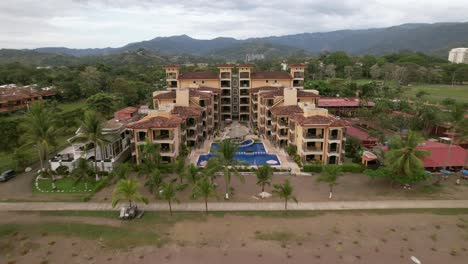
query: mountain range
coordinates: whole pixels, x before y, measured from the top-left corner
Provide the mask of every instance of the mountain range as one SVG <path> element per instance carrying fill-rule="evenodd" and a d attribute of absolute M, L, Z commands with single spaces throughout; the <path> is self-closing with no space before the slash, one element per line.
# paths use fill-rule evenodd
<path fill-rule="evenodd" d="M 125 52 L 131 52 L 141 50 L 146 50 L 164 56 L 185 54 L 195 56 L 207 56 L 228 59 L 244 59 L 247 54 L 263 54 L 267 57 L 278 56 L 286 57 L 296 54 L 317 54 L 323 51 L 344 51 L 352 55 L 373 54 L 379 55 L 406 50 L 418 51 L 434 55 L 446 57 L 449 49 L 460 46 L 468 46 L 468 22 L 459 22 L 461 23 L 407 24 L 384 28 L 378 28 L 355 30 L 342 30 L 329 32 L 305 33 L 292 35 L 276 36 L 239 40 L 234 38 L 220 37 L 208 40 L 195 39 L 185 35 L 166 37 L 159 37 L 149 40 L 127 44 L 123 47 L 113 48 L 73 49 L 62 47 L 45 47 L 32 50 L 33 52 L 73 56 L 77 57 L 118 54 Z"/>

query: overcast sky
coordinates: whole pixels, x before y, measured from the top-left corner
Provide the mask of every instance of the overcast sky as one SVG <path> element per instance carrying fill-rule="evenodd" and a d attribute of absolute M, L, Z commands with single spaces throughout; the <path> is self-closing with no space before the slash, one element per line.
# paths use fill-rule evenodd
<path fill-rule="evenodd" d="M 168 36 L 186 34 L 195 38 L 208 39 L 220 36 L 240 38 L 244 38 L 346 29 L 357 29 L 388 26 L 418 22 L 459 22 L 468 21 L 468 9 L 467 0 L 370 0 L 366 1 L 352 0 L 221 0 L 155 0 L 0 0 L 0 48 L 29 48 L 51 46 L 63 46 L 73 48 L 88 48 L 117 47 L 133 42 L 151 39 L 158 36 Z"/>

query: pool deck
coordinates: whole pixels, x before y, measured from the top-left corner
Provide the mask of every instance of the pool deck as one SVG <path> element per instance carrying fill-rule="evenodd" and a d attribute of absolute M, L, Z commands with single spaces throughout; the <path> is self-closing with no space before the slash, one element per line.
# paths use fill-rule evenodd
<path fill-rule="evenodd" d="M 245 135 L 245 139 L 260 139 L 264 146 L 267 153 L 270 154 L 276 155 L 281 163 L 280 166 L 273 166 L 276 168 L 287 170 L 290 168 L 292 174 L 300 174 L 301 172 L 299 167 L 285 151 L 284 149 L 275 146 L 267 139 L 262 136 L 261 137 L 251 134 Z M 189 158 L 190 163 L 197 164 L 200 155 L 203 155 L 209 153 L 212 143 L 216 140 L 224 140 L 231 129 L 235 129 L 239 126 L 243 126 L 236 122 L 230 125 L 225 128 L 223 133 L 216 138 L 212 137 L 206 140 L 203 145 L 198 148 L 192 150 L 188 158 Z M 256 167 L 255 165 L 250 167 Z"/>

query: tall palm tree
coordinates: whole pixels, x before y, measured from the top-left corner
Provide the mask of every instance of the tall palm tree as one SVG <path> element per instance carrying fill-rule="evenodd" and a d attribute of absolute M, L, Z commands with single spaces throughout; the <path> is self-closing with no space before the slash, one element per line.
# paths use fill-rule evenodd
<path fill-rule="evenodd" d="M 88 142 L 92 142 L 94 146 L 94 168 L 96 180 L 97 182 L 99 179 L 98 169 L 97 162 L 97 152 L 99 147 L 101 154 L 101 159 L 103 159 L 103 146 L 109 142 L 103 133 L 102 119 L 96 112 L 92 111 L 87 111 L 85 115 L 84 121 L 82 122 L 81 129 L 81 133 L 74 137 L 70 142 L 80 142 L 84 143 Z"/>
<path fill-rule="evenodd" d="M 178 199 L 176 198 L 177 194 L 177 190 L 172 182 L 168 182 L 170 183 L 164 183 L 161 188 L 161 198 L 162 198 L 169 203 L 168 204 L 171 217 L 172 215 L 172 202 L 178 202 Z"/>
<path fill-rule="evenodd" d="M 176 173 L 178 180 L 179 178 L 180 184 L 182 184 L 184 183 L 184 177 L 185 179 L 187 175 L 185 173 L 185 162 L 184 157 L 180 156 L 181 157 L 178 157 L 174 165 L 174 173 Z"/>
<path fill-rule="evenodd" d="M 75 168 L 72 170 L 71 175 L 71 176 L 76 178 L 75 183 L 75 184 L 83 180 L 88 180 L 91 175 L 92 177 L 93 172 L 92 168 L 91 168 L 86 160 L 82 158 L 79 158 L 75 163 Z"/>
<path fill-rule="evenodd" d="M 143 158 L 144 162 L 150 162 L 158 166 L 160 165 L 161 158 L 160 153 L 160 144 L 156 143 L 152 143 L 150 142 L 148 136 L 145 140 L 145 144 L 141 146 L 141 151 Z"/>
<path fill-rule="evenodd" d="M 128 179 L 128 176 L 130 172 L 132 169 L 129 163 L 120 163 L 116 168 L 112 170 L 111 175 L 117 179 L 118 180 L 124 179 Z"/>
<path fill-rule="evenodd" d="M 264 165 L 258 168 L 255 172 L 257 179 L 257 185 L 261 186 L 262 193 L 265 189 L 265 185 L 271 185 L 271 184 L 273 173 L 272 167 L 265 163 Z"/>
<path fill-rule="evenodd" d="M 204 176 L 204 177 L 197 181 L 193 189 L 193 196 L 196 200 L 197 199 L 201 196 L 204 200 L 205 204 L 205 212 L 208 213 L 208 198 L 217 196 L 215 187 L 213 183 L 207 178 L 209 177 Z"/>
<path fill-rule="evenodd" d="M 47 160 L 48 160 L 49 149 L 51 145 L 55 145 L 55 140 L 57 136 L 57 130 L 54 124 L 55 117 L 53 113 L 48 110 L 43 103 L 38 102 L 31 105 L 29 112 L 25 116 L 22 126 L 25 130 L 24 136 L 28 146 L 35 146 L 37 149 L 42 171 L 46 169 Z"/>
<path fill-rule="evenodd" d="M 127 179 L 129 180 L 120 180 L 117 184 L 115 190 L 114 188 L 112 206 L 115 207 L 119 202 L 123 201 L 127 201 L 129 202 L 129 206 L 131 207 L 133 201 L 142 202 L 146 204 L 148 203 L 148 199 L 141 195 L 138 191 L 140 185 L 137 181 L 132 179 Z"/>
<path fill-rule="evenodd" d="M 340 166 L 333 165 L 329 165 L 327 166 L 323 166 L 322 168 L 322 172 L 318 178 L 317 179 L 318 182 L 324 182 L 328 183 L 330 189 L 329 192 L 329 199 L 332 199 L 333 192 L 333 188 L 336 184 L 337 186 L 337 181 L 338 177 L 342 176 L 342 171 Z"/>
<path fill-rule="evenodd" d="M 288 200 L 292 200 L 296 202 L 297 203 L 298 201 L 294 195 L 293 194 L 293 188 L 290 183 L 289 180 L 284 180 L 286 181 L 282 184 L 275 184 L 274 187 L 273 193 L 278 195 L 280 198 L 284 199 L 285 203 L 285 211 L 289 210 L 287 208 Z"/>
<path fill-rule="evenodd" d="M 161 186 L 163 183 L 163 176 L 160 171 L 160 170 L 156 168 L 150 173 L 149 177 L 145 183 L 145 185 L 149 190 L 151 194 L 156 193 L 157 198 L 159 195 L 159 190 Z"/>
<path fill-rule="evenodd" d="M 239 165 L 239 161 L 234 158 L 239 148 L 236 143 L 229 139 L 226 139 L 219 143 L 219 148 L 216 154 L 220 164 L 224 168 L 225 186 L 225 198 L 229 200 L 229 193 L 231 178 L 232 174 L 236 176 L 243 183 L 245 182 L 245 178 L 237 171 L 236 166 Z"/>
<path fill-rule="evenodd" d="M 448 168 L 448 162 L 450 161 L 453 143 L 454 143 L 457 132 L 463 132 L 463 128 L 462 124 L 464 124 L 466 108 L 463 104 L 456 103 L 451 107 L 450 112 L 450 120 L 452 124 L 452 129 L 451 127 L 453 137 L 450 143 L 448 152 L 445 163 L 445 167 Z"/>
<path fill-rule="evenodd" d="M 390 143 L 390 150 L 386 153 L 385 158 L 387 166 L 389 166 L 393 173 L 400 177 L 401 182 L 410 183 L 424 174 L 424 168 L 423 164 L 422 159 L 431 154 L 427 151 L 417 149 L 418 144 L 422 142 L 422 138 L 414 131 L 410 131 L 406 139 L 407 140 L 402 141 L 393 139 Z M 393 187 L 393 180 L 392 185 Z"/>

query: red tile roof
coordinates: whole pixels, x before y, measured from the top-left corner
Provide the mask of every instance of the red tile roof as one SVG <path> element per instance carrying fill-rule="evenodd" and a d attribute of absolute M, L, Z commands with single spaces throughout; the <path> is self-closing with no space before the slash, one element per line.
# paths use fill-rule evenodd
<path fill-rule="evenodd" d="M 338 119 L 334 117 L 330 116 L 322 116 L 318 115 L 307 117 L 306 117 L 302 114 L 295 114 L 290 117 L 290 118 L 294 120 L 300 124 L 302 126 L 317 126 L 338 127 L 344 127 L 349 125 L 346 121 Z"/>
<path fill-rule="evenodd" d="M 214 93 L 220 93 L 221 91 L 221 89 L 219 88 L 204 86 L 199 86 L 198 90 L 203 91 L 210 91 Z M 194 88 L 192 89 L 196 89 L 198 88 Z"/>
<path fill-rule="evenodd" d="M 427 141 L 417 147 L 417 149 L 430 151 L 431 155 L 424 158 L 423 162 L 425 167 L 440 167 L 451 166 L 456 167 L 465 165 L 466 158 L 468 154 L 468 151 L 457 145 L 452 145 L 451 151 L 450 158 L 448 158 L 448 153 L 450 146 L 447 144 L 445 144 L 438 142 Z"/>
<path fill-rule="evenodd" d="M 202 109 L 198 107 L 189 107 L 179 106 L 175 106 L 171 113 L 178 115 L 183 118 L 185 119 L 189 117 L 197 117 L 201 115 L 203 110 L 204 109 Z"/>
<path fill-rule="evenodd" d="M 126 126 L 127 128 L 136 129 L 162 128 L 175 128 L 179 126 L 183 120 L 182 118 L 175 116 L 174 116 L 170 118 L 159 116 L 155 116 L 157 117 L 147 117 L 135 122 L 130 123 Z"/>
<path fill-rule="evenodd" d="M 161 93 L 159 94 L 153 97 L 153 98 L 158 99 L 175 99 L 176 97 L 176 91 L 167 91 L 169 92 Z"/>
<path fill-rule="evenodd" d="M 297 90 L 297 96 L 300 97 L 320 97 L 319 95 L 311 91 Z"/>
<path fill-rule="evenodd" d="M 191 97 L 195 97 L 208 98 L 212 96 L 212 93 L 210 93 L 211 89 L 215 90 L 217 88 L 202 87 L 204 88 L 190 88 L 189 91 L 189 96 Z M 167 91 L 169 92 L 161 93 L 153 97 L 155 99 L 176 99 L 176 91 Z M 219 92 L 219 89 L 216 91 Z"/>
<path fill-rule="evenodd" d="M 361 141 L 367 141 L 378 142 L 378 139 L 374 137 L 370 137 L 368 133 L 366 131 L 356 127 L 351 126 L 349 127 L 348 127 L 346 131 L 346 135 L 349 136 L 357 138 Z"/>
<path fill-rule="evenodd" d="M 323 97 L 319 99 L 318 103 L 318 107 L 359 107 L 361 103 L 360 99 L 358 98 L 332 98 L 334 97 L 328 98 L 323 98 Z M 367 102 L 367 106 L 375 106 L 375 103 L 371 102 Z"/>
<path fill-rule="evenodd" d="M 258 95 L 264 98 L 273 98 L 279 96 L 283 96 L 284 92 L 283 94 L 284 90 L 282 89 L 278 89 L 276 90 L 263 92 Z"/>
<path fill-rule="evenodd" d="M 295 105 L 291 105 L 289 106 L 276 106 L 270 109 L 270 110 L 272 114 L 277 116 L 280 115 L 293 115 L 297 113 L 303 113 L 303 111 L 299 106 Z"/>
<path fill-rule="evenodd" d="M 221 64 L 216 67 L 220 68 L 233 68 L 236 66 L 233 64 Z"/>
<path fill-rule="evenodd" d="M 280 71 L 260 71 L 256 72 L 253 72 L 251 75 L 251 79 L 292 79 L 292 77 L 288 72 Z"/>
<path fill-rule="evenodd" d="M 296 68 L 303 68 L 307 67 L 303 64 L 290 64 L 289 66 L 288 64 L 289 68 L 295 67 Z"/>
<path fill-rule="evenodd" d="M 272 86 L 261 86 L 263 87 L 258 87 L 249 89 L 249 93 L 258 93 L 259 91 L 263 91 L 274 90 L 281 89 L 284 87 Z"/>
<path fill-rule="evenodd" d="M 179 79 L 183 80 L 184 79 L 217 79 L 219 78 L 218 73 L 209 71 L 202 71 L 200 72 L 186 72 L 180 75 L 179 74 Z"/>

